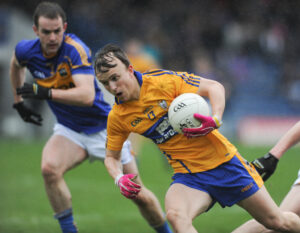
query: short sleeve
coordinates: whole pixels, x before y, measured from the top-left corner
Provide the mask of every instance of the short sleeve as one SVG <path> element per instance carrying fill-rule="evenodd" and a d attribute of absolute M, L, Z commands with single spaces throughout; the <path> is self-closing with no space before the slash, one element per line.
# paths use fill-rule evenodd
<path fill-rule="evenodd" d="M 122 148 L 124 143 L 128 137 L 130 132 L 128 131 L 123 127 L 122 128 L 122 123 L 118 117 L 114 114 L 113 109 L 109 114 L 108 118 L 107 129 L 107 141 L 106 145 L 107 149 L 116 151 L 120 151 Z"/>
<path fill-rule="evenodd" d="M 67 36 L 65 41 L 67 45 L 66 44 L 66 48 L 67 50 L 69 55 L 68 55 L 71 60 L 71 71 L 73 75 L 76 74 L 94 74 L 94 70 L 92 64 L 91 54 L 90 50 L 82 41 L 78 40 L 75 38 Z"/>
<path fill-rule="evenodd" d="M 28 50 L 29 50 L 27 44 L 28 43 L 24 40 L 21 41 L 16 45 L 15 50 L 15 56 L 17 60 L 21 66 L 26 66 L 26 64 L 28 60 L 28 53 L 29 55 Z"/>

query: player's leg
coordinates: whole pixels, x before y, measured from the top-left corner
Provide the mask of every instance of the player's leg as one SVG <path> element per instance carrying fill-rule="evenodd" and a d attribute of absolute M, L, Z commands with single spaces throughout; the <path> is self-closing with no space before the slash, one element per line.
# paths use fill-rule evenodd
<path fill-rule="evenodd" d="M 300 178 L 299 180 L 299 184 L 295 184 L 291 189 L 284 199 L 281 203 L 280 205 L 280 209 L 284 211 L 291 211 L 295 213 L 299 216 L 300 216 Z"/>
<path fill-rule="evenodd" d="M 297 179 L 289 192 L 281 203 L 280 205 L 280 209 L 284 211 L 290 211 L 296 213 L 299 217 L 300 215 L 300 171 Z M 263 232 L 269 232 L 266 228 L 255 220 L 251 219 L 236 229 L 234 232 L 246 232 L 250 233 Z"/>
<path fill-rule="evenodd" d="M 298 184 L 293 186 L 289 192 L 285 197 L 280 206 L 280 209 L 284 211 L 290 211 L 297 214 L 299 217 L 300 215 L 300 184 Z M 265 230 L 261 232 L 266 233 L 275 233 L 275 231 L 270 231 L 266 229 Z"/>
<path fill-rule="evenodd" d="M 250 213 L 253 217 L 255 219 L 267 228 L 275 231 L 284 232 L 295 232 L 300 233 L 300 220 L 299 216 L 291 212 L 282 212 L 273 200 L 263 185 L 261 189 L 251 196 L 239 202 L 238 205 L 239 205 Z M 256 232 L 260 231 L 253 231 L 253 229 L 243 228 L 242 227 L 235 230 L 234 233 L 241 233 Z"/>
<path fill-rule="evenodd" d="M 42 161 L 41 168 L 42 166 L 42 175 L 43 175 L 46 192 L 51 205 L 55 213 L 55 216 L 59 221 L 63 232 L 77 232 L 73 222 L 71 195 L 63 177 L 64 173 L 75 166 L 83 161 L 87 156 L 85 150 L 81 147 L 70 140 L 64 136 L 60 135 L 53 135 L 48 141 L 45 146 L 43 150 Z"/>
<path fill-rule="evenodd" d="M 136 182 L 142 185 L 143 185 L 141 190 L 137 198 L 132 201 L 138 206 L 139 210 L 150 226 L 154 228 L 157 232 L 162 233 L 172 233 L 172 232 L 167 223 L 162 209 L 158 199 L 157 198 L 151 191 L 144 186 L 139 175 L 138 175 L 136 179 Z M 137 166 L 135 161 L 134 159 L 130 161 L 130 162 L 123 165 L 123 170 L 124 174 L 132 173 L 133 174 L 139 174 Z"/>
<path fill-rule="evenodd" d="M 176 184 L 172 184 L 167 192 L 165 200 L 165 204 L 167 213 L 167 219 L 171 224 L 175 232 L 182 233 L 195 233 L 198 231 L 193 227 L 192 222 L 194 218 L 207 210 L 212 203 L 212 199 L 208 193 L 195 189 L 191 188 L 179 183 L 174 183 Z"/>

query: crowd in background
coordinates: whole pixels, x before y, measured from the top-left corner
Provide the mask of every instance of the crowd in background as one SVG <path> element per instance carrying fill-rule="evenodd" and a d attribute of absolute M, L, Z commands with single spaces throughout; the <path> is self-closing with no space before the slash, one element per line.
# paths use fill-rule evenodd
<path fill-rule="evenodd" d="M 173 70 L 187 70 L 208 78 L 216 79 L 226 86 L 228 101 L 228 107 L 235 104 L 234 100 L 241 100 L 248 99 L 258 105 L 262 102 L 258 99 L 272 100 L 274 95 L 280 99 L 277 103 L 291 105 L 286 114 L 299 114 L 300 92 L 300 43 L 298 43 L 300 33 L 299 22 L 300 1 L 259 0 L 251 1 L 203 0 L 196 1 L 170 0 L 101 0 L 97 1 L 87 0 L 57 0 L 66 11 L 68 18 L 68 31 L 79 35 L 90 47 L 93 53 L 103 45 L 110 42 L 125 46 L 133 38 L 143 50 L 144 54 L 152 59 L 157 66 Z M 29 0 L 21 4 L 16 0 L 7 2 L 12 6 L 20 9 L 30 16 L 38 0 Z M 261 109 L 265 110 L 266 106 L 262 105 Z M 256 104 L 252 109 L 256 110 Z M 247 106 L 248 111 L 251 106 Z"/>

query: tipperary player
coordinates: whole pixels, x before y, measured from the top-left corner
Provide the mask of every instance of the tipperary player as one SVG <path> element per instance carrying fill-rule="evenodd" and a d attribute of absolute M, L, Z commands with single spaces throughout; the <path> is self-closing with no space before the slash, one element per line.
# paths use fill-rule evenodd
<path fill-rule="evenodd" d="M 37 7 L 33 16 L 34 22 L 33 30 L 39 38 L 32 40 L 22 40 L 16 45 L 15 52 L 11 60 L 10 75 L 14 98 L 14 106 L 24 121 L 39 125 L 42 123 L 42 117 L 24 104 L 23 98 L 31 98 L 43 100 L 47 100 L 48 104 L 55 116 L 57 121 L 54 126 L 54 132 L 43 149 L 41 166 L 46 190 L 51 205 L 55 213 L 54 217 L 59 221 L 63 233 L 78 232 L 73 220 L 72 210 L 71 195 L 63 177 L 66 172 L 81 163 L 88 158 L 104 160 L 105 150 L 107 115 L 111 109 L 109 104 L 105 102 L 96 80 L 91 62 L 90 50 L 77 36 L 65 33 L 67 26 L 65 13 L 58 4 L 49 2 L 42 2 Z M 145 188 L 139 200 L 134 201 L 149 224 L 158 232 L 171 233 L 170 229 L 165 221 L 163 212 L 157 199 L 154 194 Z M 137 166 L 131 154 L 129 142 L 125 142 L 123 148 L 122 155 L 123 173 L 138 173 Z M 25 67 L 29 70 L 34 79 L 35 83 L 24 83 L 25 77 Z M 141 185 L 141 180 L 137 179 Z"/>
<path fill-rule="evenodd" d="M 246 210 L 256 219 L 267 227 L 275 230 L 287 232 L 300 232 L 300 218 L 292 212 L 282 212 L 272 199 L 263 185 L 263 181 L 254 168 L 239 154 L 237 150 L 217 129 L 222 124 L 221 120 L 225 104 L 224 88 L 220 83 L 185 72 L 175 72 L 167 70 L 153 70 L 143 74 L 136 72 L 122 49 L 115 45 L 109 44 L 100 50 L 95 57 L 95 71 L 98 79 L 110 93 L 115 96 L 116 102 L 108 118 L 107 132 L 108 130 L 105 164 L 109 173 L 120 187 L 127 190 L 126 194 L 137 198 L 141 189 L 135 187 L 135 183 L 123 174 L 120 168 L 120 152 L 123 144 L 131 132 L 137 133 L 151 139 L 155 142 L 168 160 L 174 171 L 173 181 L 165 197 L 165 202 L 167 217 L 175 231 L 179 233 L 194 233 L 198 231 L 191 224 L 193 219 L 209 209 L 216 202 L 220 203 L 223 207 L 237 204 Z M 213 117 L 207 117 L 197 114 L 193 116 L 202 121 L 201 128 L 184 129 L 184 135 L 175 132 L 168 121 L 168 108 L 173 99 L 184 93 L 197 93 L 202 96 L 208 97 L 212 105 Z"/>

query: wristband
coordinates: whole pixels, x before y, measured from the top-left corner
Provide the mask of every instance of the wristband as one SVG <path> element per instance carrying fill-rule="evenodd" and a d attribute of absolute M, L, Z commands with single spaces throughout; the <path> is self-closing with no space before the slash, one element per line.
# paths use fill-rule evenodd
<path fill-rule="evenodd" d="M 216 115 L 215 115 L 212 117 L 216 124 L 217 128 L 219 128 L 223 123 L 221 119 Z"/>
<path fill-rule="evenodd" d="M 118 184 L 118 182 L 120 178 L 125 174 L 121 173 L 115 178 L 115 181 L 114 181 L 117 186 Z"/>

